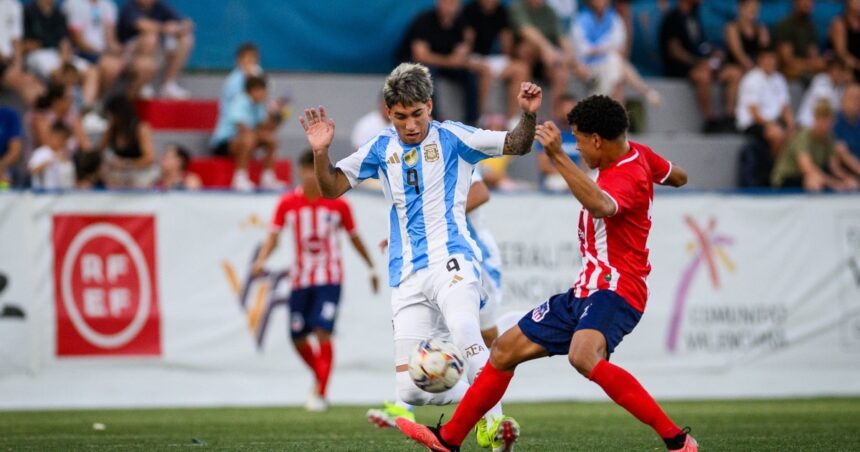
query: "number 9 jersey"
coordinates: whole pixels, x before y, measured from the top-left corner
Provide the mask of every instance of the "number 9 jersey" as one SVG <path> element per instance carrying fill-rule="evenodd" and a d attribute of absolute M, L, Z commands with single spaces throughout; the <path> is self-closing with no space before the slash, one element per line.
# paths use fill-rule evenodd
<path fill-rule="evenodd" d="M 457 122 L 447 121 L 443 123 L 432 121 L 426 138 L 419 144 L 404 144 L 392 126 L 384 130 L 353 153 L 336 164 L 354 187 L 367 178 L 378 178 L 382 183 L 386 198 L 391 202 L 389 244 L 389 284 L 395 288 L 410 274 L 420 269 L 444 263 L 451 255 L 462 254 L 472 259 L 481 260 L 480 251 L 469 233 L 466 222 L 465 205 L 470 186 L 474 165 L 483 159 L 502 155 L 507 132 L 478 129 Z"/>

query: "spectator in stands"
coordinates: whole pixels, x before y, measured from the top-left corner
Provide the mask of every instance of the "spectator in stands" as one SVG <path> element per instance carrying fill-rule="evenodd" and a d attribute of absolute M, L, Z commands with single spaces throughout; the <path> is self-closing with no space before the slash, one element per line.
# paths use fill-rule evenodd
<path fill-rule="evenodd" d="M 856 158 L 860 159 L 860 85 L 855 83 L 850 85 L 846 88 L 841 100 L 841 108 L 836 118 L 834 132 L 838 140 L 844 142 L 850 151 Z"/>
<path fill-rule="evenodd" d="M 74 107 L 74 101 L 73 92 L 65 85 L 51 84 L 47 88 L 45 93 L 37 100 L 35 108 L 27 122 L 30 130 L 31 144 L 33 148 L 46 144 L 51 127 L 57 122 L 61 122 L 71 131 L 71 135 L 66 144 L 67 151 L 72 152 L 76 149 L 90 150 L 92 148 L 90 140 L 83 127 L 81 119 Z"/>
<path fill-rule="evenodd" d="M 818 37 L 815 25 L 812 19 L 813 0 L 793 0 L 792 12 L 774 27 L 773 36 L 780 60 L 780 69 L 788 80 L 800 79 L 806 81 L 810 80 L 815 74 L 825 69 L 826 61 L 819 53 L 818 46 Z"/>
<path fill-rule="evenodd" d="M 155 150 L 151 130 L 148 123 L 139 118 L 133 103 L 125 94 L 119 94 L 108 99 L 105 104 L 105 110 L 108 120 L 108 127 L 103 135 L 99 148 L 106 163 L 107 175 L 106 173 L 107 185 L 111 188 L 151 188 L 157 176 L 157 170 L 153 165 L 155 157 Z"/>
<path fill-rule="evenodd" d="M 556 14 L 561 22 L 564 34 L 569 34 L 576 16 L 578 5 L 578 0 L 546 0 L 546 4 L 550 6 Z"/>
<path fill-rule="evenodd" d="M 421 14 L 410 25 L 405 43 L 409 50 L 405 49 L 400 53 L 411 55 L 411 60 L 425 65 L 430 69 L 434 83 L 434 113 L 441 118 L 445 117 L 438 97 L 438 79 L 443 78 L 454 82 L 462 87 L 465 107 L 465 122 L 473 125 L 477 123 L 482 102 L 479 98 L 481 92 L 486 92 L 491 80 L 490 68 L 481 60 L 470 58 L 473 43 L 467 39 L 465 22 L 460 13 L 460 0 L 436 0 L 436 7 Z"/>
<path fill-rule="evenodd" d="M 813 111 L 818 101 L 823 100 L 827 101 L 834 111 L 838 111 L 840 107 L 840 101 L 844 89 L 851 80 L 851 73 L 843 62 L 839 58 L 835 58 L 828 61 L 827 66 L 827 71 L 818 74 L 813 78 L 811 83 L 804 94 L 803 98 L 797 113 L 797 121 L 800 126 L 806 128 L 811 127 L 814 119 Z"/>
<path fill-rule="evenodd" d="M 260 186 L 267 189 L 283 188 L 283 183 L 278 180 L 274 172 L 274 162 L 277 145 L 275 133 L 278 121 L 274 114 L 268 113 L 266 109 L 267 88 L 265 78 L 252 76 L 245 79 L 245 92 L 232 101 L 227 111 L 221 113 L 210 143 L 214 154 L 222 156 L 233 156 L 236 166 L 232 184 L 234 189 L 242 191 L 250 191 L 254 189 L 253 183 L 250 179 L 247 171 L 250 160 L 255 150 L 261 147 L 265 152 Z"/>
<path fill-rule="evenodd" d="M 480 107 L 481 111 L 487 112 L 488 93 L 491 79 L 497 79 L 507 83 L 507 109 L 506 113 L 508 118 L 516 117 L 519 110 L 517 99 L 521 83 L 530 80 L 530 69 L 528 65 L 515 58 L 514 37 L 510 24 L 508 12 L 504 5 L 498 0 L 475 0 L 464 8 L 463 15 L 466 27 L 466 34 L 467 40 L 473 43 L 473 58 L 483 62 L 490 72 L 490 77 L 483 79 L 479 91 Z"/>
<path fill-rule="evenodd" d="M 15 180 L 15 167 L 21 157 L 23 145 L 20 117 L 16 111 L 5 106 L 0 106 L 0 189 L 7 188 L 12 185 Z"/>
<path fill-rule="evenodd" d="M 590 70 L 594 79 L 594 93 L 607 95 L 622 103 L 624 102 L 624 86 L 628 84 L 643 95 L 651 105 L 660 105 L 661 97 L 658 92 L 647 85 L 627 58 L 626 52 L 627 46 L 626 27 L 622 19 L 610 5 L 610 0 L 588 0 L 588 7 L 580 12 L 573 25 L 571 40 L 577 52 L 577 56 Z"/>
<path fill-rule="evenodd" d="M 23 11 L 19 0 L 0 0 L 0 24 L 4 24 L 0 29 L 0 87 L 13 89 L 27 105 L 32 105 L 43 92 L 44 87 L 38 79 L 24 71 L 23 56 L 23 48 L 21 40 L 23 36 Z"/>
<path fill-rule="evenodd" d="M 576 146 L 576 140 L 567 121 L 567 115 L 575 106 L 577 102 L 575 97 L 570 93 L 565 93 L 552 101 L 552 120 L 557 126 L 561 132 L 562 148 L 575 164 L 579 164 L 581 160 L 580 154 Z M 553 192 L 567 192 L 569 187 L 544 152 L 543 146 L 536 140 L 534 144 L 538 169 L 540 173 L 540 185 L 542 189 Z"/>
<path fill-rule="evenodd" d="M 378 101 L 377 108 L 363 115 L 356 123 L 351 132 L 351 136 L 350 141 L 353 149 L 357 149 L 362 145 L 375 136 L 382 130 L 392 125 L 388 117 L 384 100 L 380 94 Z"/>
<path fill-rule="evenodd" d="M 75 188 L 83 190 L 100 189 L 105 188 L 103 178 L 103 170 L 101 153 L 97 152 L 75 152 L 72 159 L 75 175 Z"/>
<path fill-rule="evenodd" d="M 757 54 L 761 49 L 770 45 L 770 37 L 766 26 L 759 19 L 760 0 L 738 0 L 738 14 L 735 20 L 727 23 L 724 30 L 724 37 L 727 48 L 727 63 L 740 66 L 744 72 L 750 71 L 755 67 Z"/>
<path fill-rule="evenodd" d="M 69 158 L 69 153 L 64 145 L 71 136 L 72 131 L 62 122 L 56 122 L 50 126 L 45 144 L 34 150 L 27 165 L 31 175 L 31 183 L 33 188 L 49 190 L 74 188 L 74 168 Z"/>
<path fill-rule="evenodd" d="M 24 47 L 26 54 L 26 66 L 44 80 L 50 79 L 53 72 L 59 68 L 65 63 L 72 63 L 81 74 L 83 81 L 83 103 L 87 109 L 92 107 L 96 99 L 98 87 L 98 72 L 84 59 L 74 55 L 69 37 L 65 14 L 60 9 L 53 0 L 36 0 L 26 6 L 24 10 Z"/>
<path fill-rule="evenodd" d="M 852 191 L 860 188 L 860 161 L 849 152 L 843 143 L 837 142 L 833 134 L 833 109 L 825 99 L 817 103 L 814 110 L 814 124 L 808 129 L 804 129 L 790 140 L 778 159 L 772 177 L 772 182 L 775 187 L 787 188 L 800 187 L 810 192 L 819 192 L 826 189 L 841 191 Z"/>
<path fill-rule="evenodd" d="M 766 144 L 774 156 L 779 152 L 786 137 L 793 135 L 795 128 L 795 122 L 790 106 L 790 100 L 787 82 L 783 76 L 777 71 L 777 59 L 773 48 L 764 48 L 759 51 L 757 58 L 757 66 L 743 77 L 740 86 L 738 103 L 736 113 L 738 130 L 742 131 L 748 134 L 761 144 Z"/>
<path fill-rule="evenodd" d="M 512 25 L 519 39 L 519 55 L 530 67 L 536 77 L 546 79 L 550 85 L 550 99 L 559 96 L 567 91 L 570 71 L 582 79 L 588 79 L 591 75 L 588 68 L 578 62 L 575 56 L 574 50 L 556 13 L 544 0 L 514 0 L 509 8 Z"/>
<path fill-rule="evenodd" d="M 678 0 L 676 7 L 667 13 L 661 25 L 659 41 L 665 76 L 677 78 L 689 78 L 694 86 L 698 102 L 704 118 L 703 132 L 708 133 L 721 132 L 733 122 L 732 114 L 735 110 L 738 86 L 742 73 L 737 66 L 724 64 L 722 52 L 706 40 L 701 20 L 697 14 L 702 0 Z M 715 79 L 724 85 L 724 118 L 720 119 L 713 111 L 710 100 L 710 85 Z"/>
<path fill-rule="evenodd" d="M 187 149 L 177 144 L 168 144 L 165 148 L 160 164 L 161 172 L 161 176 L 159 180 L 156 184 L 158 188 L 166 190 L 197 190 L 202 188 L 202 182 L 200 178 L 197 174 L 187 171 L 191 161 L 191 156 Z"/>
<path fill-rule="evenodd" d="M 837 57 L 842 59 L 853 72 L 855 80 L 860 81 L 860 0 L 846 0 L 844 3 L 844 10 L 842 15 L 835 18 L 831 24 L 829 35 L 830 42 Z"/>
<path fill-rule="evenodd" d="M 117 10 L 115 3 L 110 0 L 64 0 L 63 9 L 68 21 L 68 25 L 71 41 L 75 48 L 77 55 L 95 65 L 99 73 L 99 82 L 98 91 L 99 95 L 104 95 L 118 80 L 124 68 L 122 53 L 122 48 L 116 36 Z"/>
<path fill-rule="evenodd" d="M 179 73 L 185 65 L 192 49 L 194 40 L 193 33 L 194 26 L 191 20 L 183 17 L 163 0 L 127 0 L 121 9 L 117 29 L 117 36 L 133 59 L 132 64 L 133 71 L 138 73 L 138 83 L 130 88 L 132 95 L 147 98 L 155 97 L 156 91 L 152 83 L 157 73 L 154 62 L 159 60 L 162 55 L 166 56 L 161 88 L 158 93 L 162 97 L 173 99 L 184 99 L 190 97 L 189 92 L 178 85 L 177 80 Z"/>
<path fill-rule="evenodd" d="M 228 75 L 222 86 L 219 102 L 219 112 L 226 112 L 234 99 L 238 96 L 244 93 L 246 77 L 255 76 L 259 77 L 263 75 L 263 70 L 260 64 L 260 57 L 259 50 L 255 44 L 251 43 L 244 43 L 237 49 L 235 57 L 236 66 Z"/>

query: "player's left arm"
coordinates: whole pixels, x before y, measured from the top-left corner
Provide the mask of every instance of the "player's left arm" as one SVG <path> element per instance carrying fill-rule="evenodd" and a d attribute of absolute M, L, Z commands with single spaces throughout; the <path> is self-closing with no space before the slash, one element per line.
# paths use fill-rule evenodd
<path fill-rule="evenodd" d="M 520 120 L 517 126 L 506 135 L 503 150 L 503 154 L 508 155 L 524 155 L 530 152 L 535 136 L 536 118 L 536 114 L 541 105 L 542 97 L 542 92 L 539 86 L 530 82 L 523 82 L 517 97 L 519 105 L 523 112 Z"/>
<path fill-rule="evenodd" d="M 482 179 L 477 179 L 472 181 L 466 200 L 466 212 L 467 214 L 489 201 L 490 197 L 489 189 Z"/>
<path fill-rule="evenodd" d="M 340 206 L 341 218 L 341 224 L 343 228 L 350 236 L 350 241 L 355 250 L 362 258 L 368 267 L 370 274 L 370 280 L 373 293 L 377 293 L 379 284 L 377 275 L 375 271 L 373 262 L 368 251 L 360 237 L 356 228 L 350 207 L 347 203 L 343 202 Z"/>
<path fill-rule="evenodd" d="M 618 207 L 615 201 L 611 198 L 572 161 L 562 149 L 561 144 L 561 133 L 554 123 L 548 121 L 536 127 L 536 136 L 544 148 L 546 153 L 568 185 L 571 192 L 583 206 L 595 218 L 601 218 L 613 216 L 617 211 Z"/>
<path fill-rule="evenodd" d="M 661 185 L 676 187 L 681 187 L 687 183 L 687 173 L 683 168 L 674 163 L 669 161 L 645 145 L 639 148 L 643 154 L 652 172 L 652 180 Z"/>

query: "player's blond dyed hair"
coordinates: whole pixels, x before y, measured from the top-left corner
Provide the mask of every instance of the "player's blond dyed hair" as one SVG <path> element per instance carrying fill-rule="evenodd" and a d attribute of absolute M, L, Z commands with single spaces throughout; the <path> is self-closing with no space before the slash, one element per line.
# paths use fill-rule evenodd
<path fill-rule="evenodd" d="M 433 92 L 433 84 L 429 69 L 424 65 L 416 63 L 401 63 L 386 78 L 383 89 L 383 99 L 387 107 L 390 108 L 398 104 L 408 106 L 418 103 L 423 103 L 428 101 L 432 98 Z"/>

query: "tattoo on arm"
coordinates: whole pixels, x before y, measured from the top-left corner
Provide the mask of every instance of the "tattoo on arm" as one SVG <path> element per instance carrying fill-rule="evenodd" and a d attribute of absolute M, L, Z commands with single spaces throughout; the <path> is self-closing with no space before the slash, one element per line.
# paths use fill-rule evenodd
<path fill-rule="evenodd" d="M 523 155 L 528 153 L 531 149 L 535 134 L 536 118 L 536 113 L 523 113 L 520 121 L 514 130 L 510 131 L 506 136 L 503 150 L 503 154 L 508 155 Z"/>

